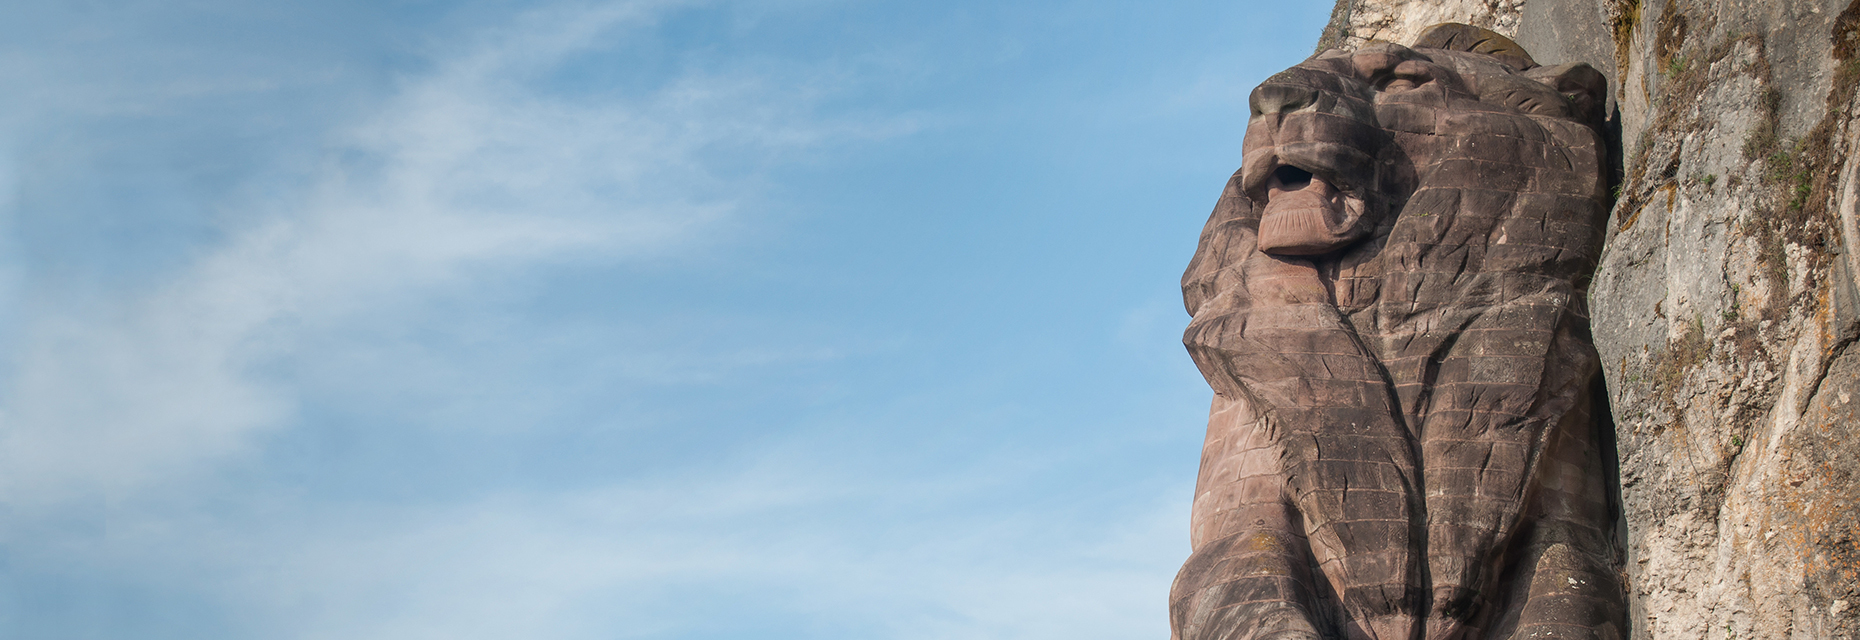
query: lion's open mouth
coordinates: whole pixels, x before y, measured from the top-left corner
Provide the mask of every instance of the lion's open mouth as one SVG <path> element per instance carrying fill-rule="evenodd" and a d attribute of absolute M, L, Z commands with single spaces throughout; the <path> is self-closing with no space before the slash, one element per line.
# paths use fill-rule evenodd
<path fill-rule="evenodd" d="M 1281 165 L 1269 176 L 1269 185 L 1276 186 L 1291 190 L 1303 190 L 1315 176 L 1312 172 L 1290 165 Z"/>
<path fill-rule="evenodd" d="M 1364 203 L 1360 198 L 1339 188 L 1324 176 L 1291 164 L 1281 164 L 1272 170 L 1265 180 L 1266 203 L 1262 213 L 1259 232 L 1259 249 L 1267 253 L 1287 255 L 1315 255 L 1331 252 L 1361 237 Z"/>

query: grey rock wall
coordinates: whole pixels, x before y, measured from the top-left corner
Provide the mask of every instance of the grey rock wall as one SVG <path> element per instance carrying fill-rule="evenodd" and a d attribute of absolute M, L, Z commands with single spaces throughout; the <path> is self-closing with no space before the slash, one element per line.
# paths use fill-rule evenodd
<path fill-rule="evenodd" d="M 1382 40 L 1407 43 L 1425 26 L 1450 20 L 1478 24 L 1513 37 L 1544 64 L 1587 61 L 1613 79 L 1619 182 L 1604 257 L 1590 289 L 1591 312 L 1615 423 L 1635 638 L 1852 638 L 1860 627 L 1860 352 L 1851 348 L 1860 334 L 1855 275 L 1860 273 L 1860 162 L 1849 161 L 1860 141 L 1856 87 L 1860 82 L 1860 0 L 1341 0 L 1320 46 Z"/>

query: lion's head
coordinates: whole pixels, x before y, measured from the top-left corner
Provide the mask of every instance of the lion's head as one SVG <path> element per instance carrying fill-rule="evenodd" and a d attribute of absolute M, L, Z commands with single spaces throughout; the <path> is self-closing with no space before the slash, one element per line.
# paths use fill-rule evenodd
<path fill-rule="evenodd" d="M 1606 191 L 1600 128 L 1607 81 L 1584 63 L 1539 67 L 1520 47 L 1495 33 L 1466 25 L 1444 24 L 1426 30 L 1413 48 L 1379 42 L 1355 51 L 1329 50 L 1272 77 L 1252 92 L 1240 187 L 1259 215 L 1258 250 L 1279 256 L 1315 256 L 1330 254 L 1393 229 L 1396 215 L 1425 215 L 1431 212 L 1402 212 L 1430 187 L 1520 194 L 1507 205 L 1528 207 L 1530 199 L 1605 201 Z"/>

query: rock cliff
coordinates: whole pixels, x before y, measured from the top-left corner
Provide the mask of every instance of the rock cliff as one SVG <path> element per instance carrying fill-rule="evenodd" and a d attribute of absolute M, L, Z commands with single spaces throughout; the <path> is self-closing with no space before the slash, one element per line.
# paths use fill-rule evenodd
<path fill-rule="evenodd" d="M 1319 47 L 1360 45 L 1371 40 L 1409 42 L 1427 25 L 1451 21 L 1479 25 L 1512 37 L 1543 64 L 1586 61 L 1609 76 L 1617 162 L 1608 243 L 1588 296 L 1615 427 L 1634 638 L 1850 638 L 1860 629 L 1860 418 L 1860 314 L 1855 275 L 1860 275 L 1860 161 L 1851 160 L 1860 136 L 1856 90 L 1860 75 L 1860 0 L 1340 0 Z"/>

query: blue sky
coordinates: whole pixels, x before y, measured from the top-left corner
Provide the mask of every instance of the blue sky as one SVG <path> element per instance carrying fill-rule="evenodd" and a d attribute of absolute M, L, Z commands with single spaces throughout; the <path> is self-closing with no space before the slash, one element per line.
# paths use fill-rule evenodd
<path fill-rule="evenodd" d="M 1175 284 L 1209 208 L 1238 159 L 1248 89 L 1311 51 L 1329 3 L 943 2 L 256 2 L 19 0 L 0 30 L 0 472 L 0 636 L 40 639 L 1078 639 L 1165 637 L 1164 596 L 1187 549 L 1186 521 L 1208 392 L 1177 342 L 1185 321 Z"/>

